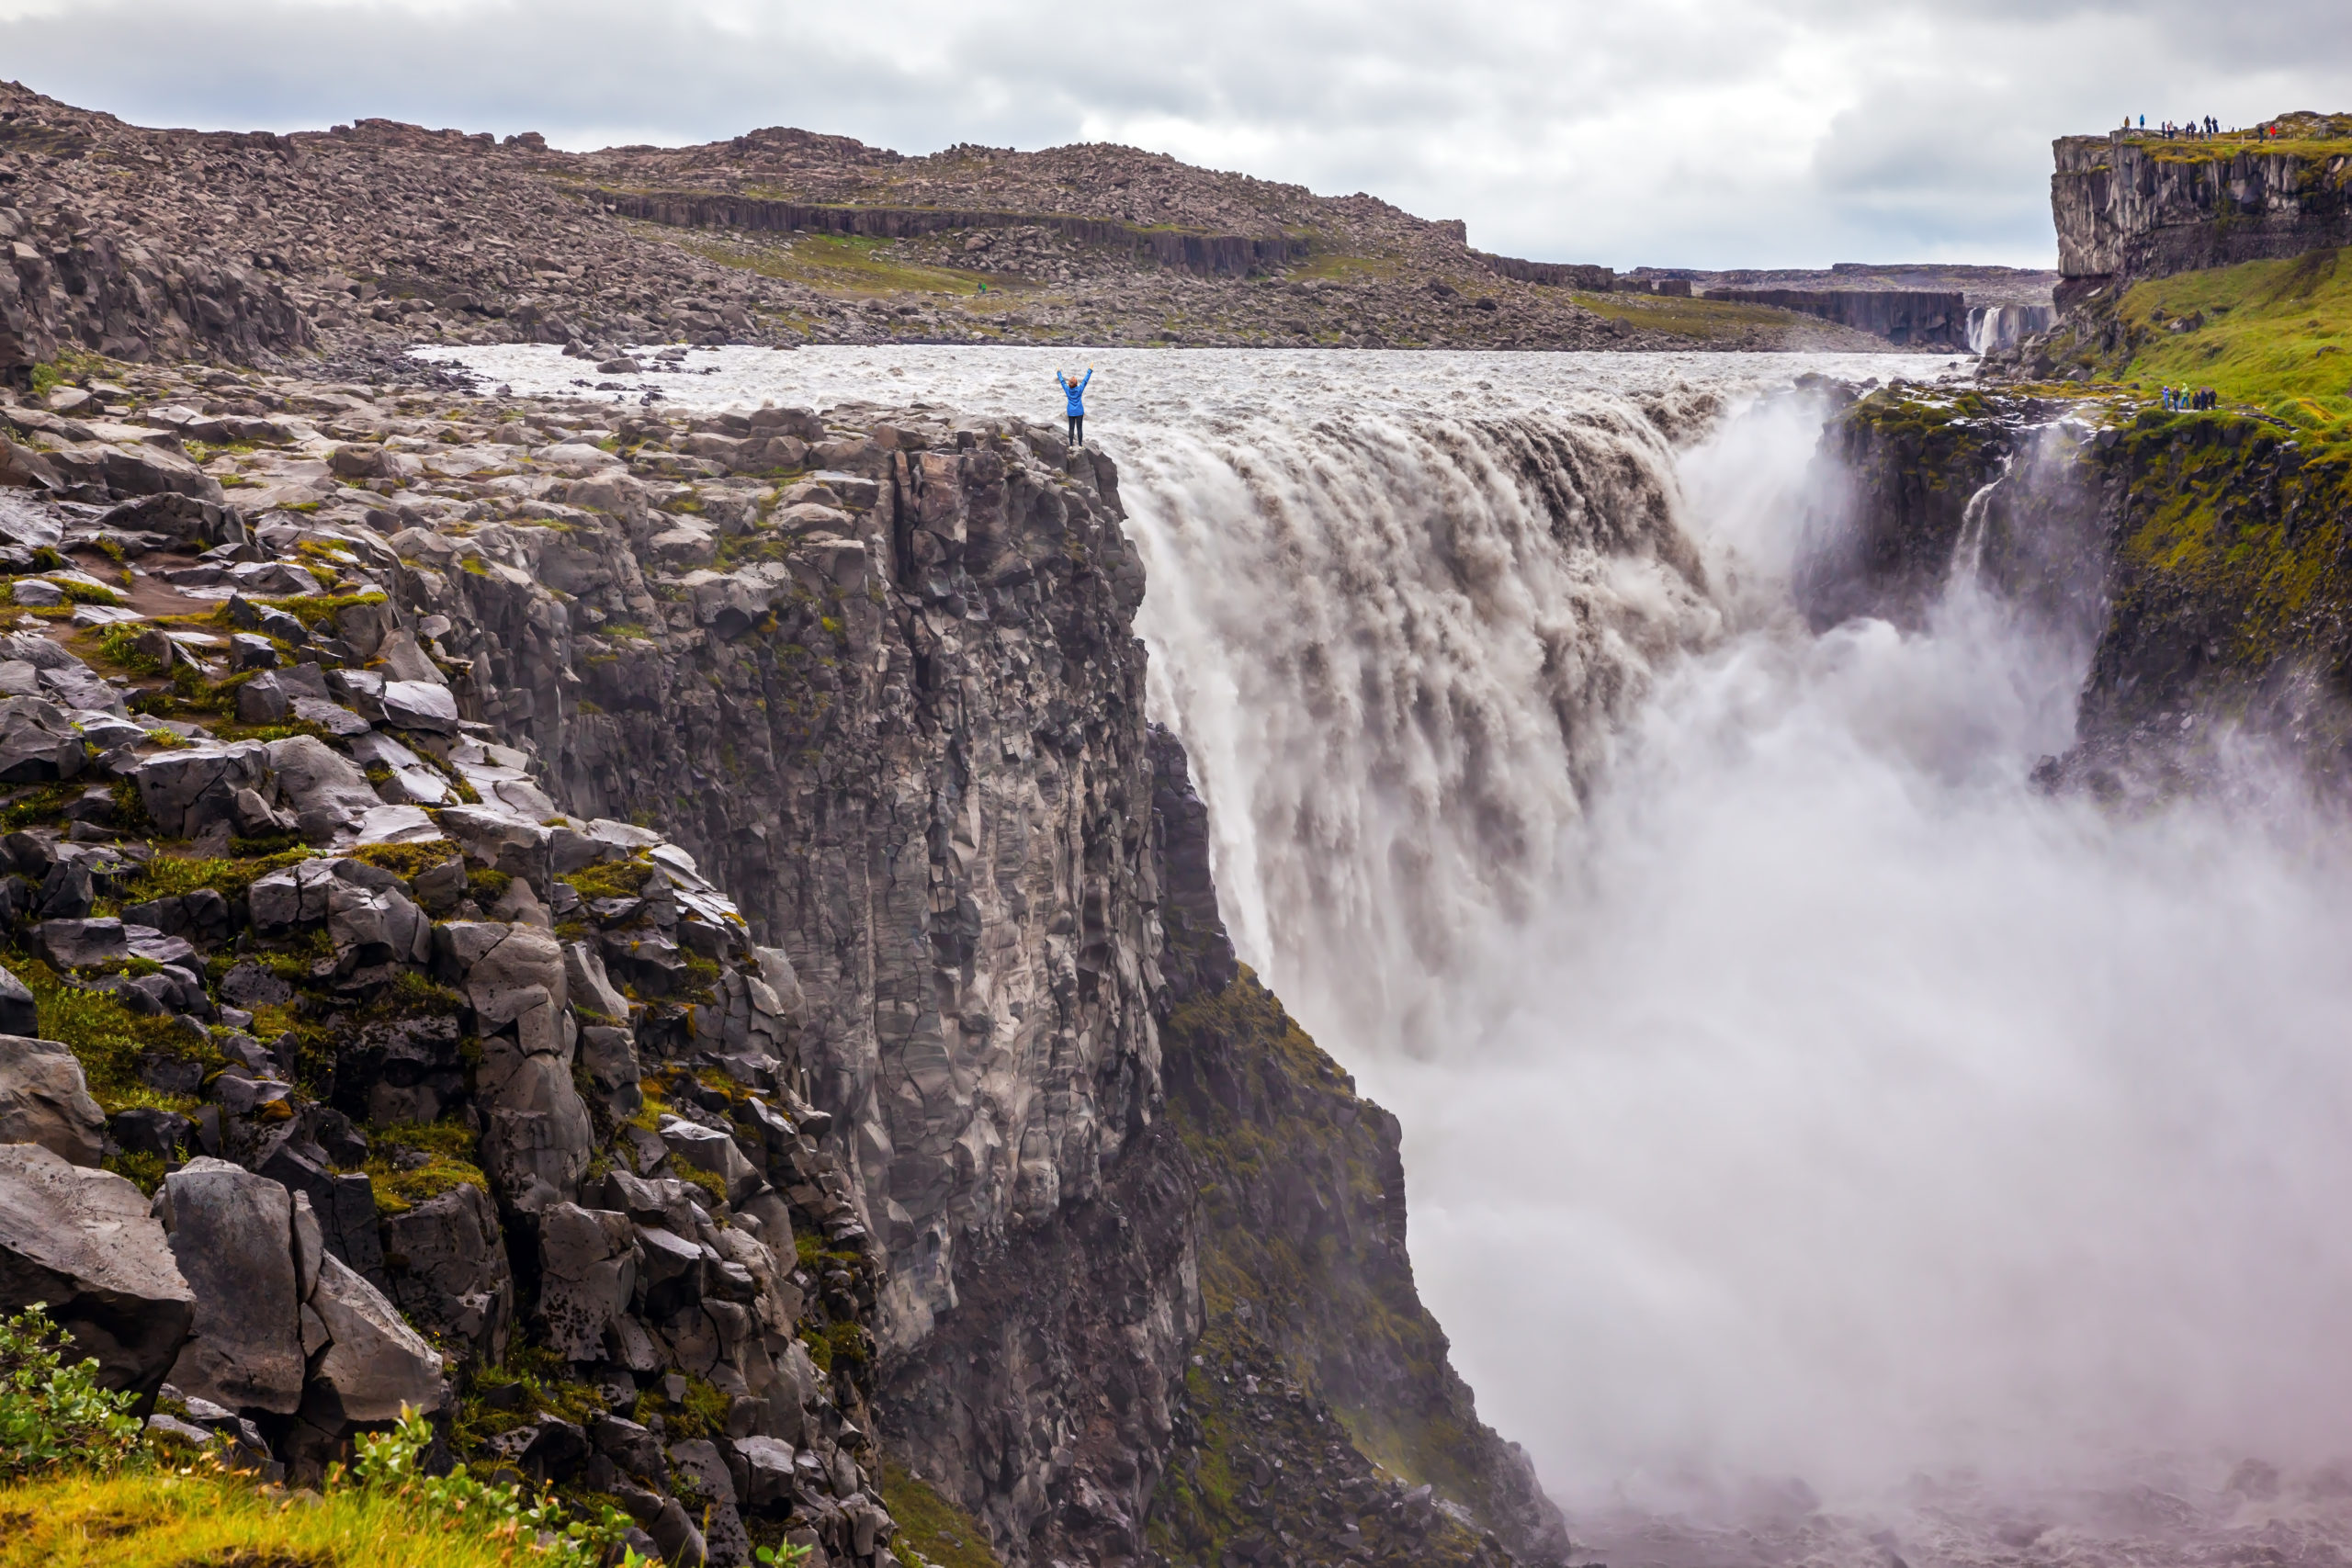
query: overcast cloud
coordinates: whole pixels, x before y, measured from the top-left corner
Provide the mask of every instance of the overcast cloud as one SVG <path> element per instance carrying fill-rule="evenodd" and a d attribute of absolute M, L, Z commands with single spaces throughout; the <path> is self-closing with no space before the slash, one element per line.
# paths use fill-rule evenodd
<path fill-rule="evenodd" d="M 1424 216 L 1464 218 L 1479 247 L 1544 259 L 1713 266 L 1937 259 L 2053 265 L 2046 186 L 2052 136 L 2112 126 L 2126 113 L 2243 121 L 2289 109 L 2352 107 L 2352 8 L 2336 0 L 2278 0 L 2259 8 L 2177 0 L 1989 0 L 1973 6 L 1916 0 L 1196 0 L 1022 6 L 997 0 L 0 0 L 0 73 L 60 98 L 149 124 L 296 130 L 370 115 L 503 134 L 536 129 L 562 147 L 708 141 L 759 125 L 792 124 L 921 153 L 962 141 L 1031 149 L 1077 141 L 1120 141 L 1334 194 L 1364 189 Z"/>

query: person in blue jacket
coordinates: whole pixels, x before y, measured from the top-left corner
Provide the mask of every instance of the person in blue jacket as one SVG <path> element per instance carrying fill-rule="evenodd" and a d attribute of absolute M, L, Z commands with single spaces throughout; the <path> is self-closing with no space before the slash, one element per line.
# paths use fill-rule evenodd
<path fill-rule="evenodd" d="M 1080 379 L 1073 383 L 1064 372 L 1057 371 L 1057 381 L 1065 392 L 1070 441 L 1074 446 L 1083 446 L 1082 432 L 1084 417 L 1083 393 L 1091 378 L 1092 367 L 1089 367 Z"/>

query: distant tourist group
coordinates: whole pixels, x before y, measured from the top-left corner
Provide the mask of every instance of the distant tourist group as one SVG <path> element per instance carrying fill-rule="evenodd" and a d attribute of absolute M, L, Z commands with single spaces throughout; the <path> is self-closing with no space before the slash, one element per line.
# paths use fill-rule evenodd
<path fill-rule="evenodd" d="M 2166 139 L 2207 139 L 2225 134 L 2216 117 L 2207 116 L 2201 119 L 2185 124 L 2166 121 L 2160 123 L 2156 133 Z M 2266 141 L 2278 139 L 2282 133 L 2275 125 L 2266 124 L 2254 128 L 2252 131 L 2233 134 L 2250 134 Z M 2132 118 L 2127 115 L 2122 129 L 2127 131 L 2147 130 L 2146 117 L 2140 115 L 2135 127 Z"/>
<path fill-rule="evenodd" d="M 2168 412 L 2198 412 L 2214 409 L 2218 403 L 2218 395 L 2212 389 L 2195 389 L 2166 387 L 2162 389 L 2164 408 Z"/>

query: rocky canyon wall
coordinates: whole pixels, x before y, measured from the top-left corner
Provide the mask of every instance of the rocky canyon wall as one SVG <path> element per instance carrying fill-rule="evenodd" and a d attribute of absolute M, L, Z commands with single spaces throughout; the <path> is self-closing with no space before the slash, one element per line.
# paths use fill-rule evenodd
<path fill-rule="evenodd" d="M 2168 141 L 2123 132 L 2057 139 L 2051 196 L 2060 254 L 2059 305 L 2062 311 L 2103 286 L 2255 260 L 2280 258 L 2352 243 L 2351 144 L 2292 141 L 2277 147 L 2236 141 Z"/>
<path fill-rule="evenodd" d="M 443 606 L 467 702 L 545 761 L 549 790 L 575 811 L 662 823 L 738 901 L 754 941 L 786 952 L 808 1000 L 798 1060 L 888 1268 L 877 1303 L 883 1436 L 915 1473 L 983 1522 L 1007 1561 L 1212 1560 L 1230 1543 L 1273 1539 L 1240 1503 L 1176 1536 L 1155 1534 L 1181 1458 L 1230 1463 L 1198 1414 L 1203 1335 L 1254 1322 L 1251 1342 L 1328 1414 L 1318 1481 L 1276 1490 L 1317 1523 L 1310 1562 L 1340 1558 L 1337 1496 L 1364 1495 L 1350 1519 L 1400 1510 L 1397 1540 L 1445 1561 L 1562 1556 L 1566 1540 L 1523 1459 L 1482 1427 L 1410 1282 L 1396 1129 L 1285 1022 L 1204 1035 L 1198 1009 L 1263 993 L 1238 977 L 1208 879 L 1205 828 L 1177 744 L 1143 716 L 1144 655 L 1130 628 L 1143 584 L 1109 458 L 1018 423 L 859 417 L 853 424 L 765 410 L 694 435 L 619 421 L 623 455 L 548 485 L 530 519 L 463 539 L 403 535 L 418 601 Z M 713 454 L 788 444 L 813 469 L 780 490 L 707 475 L 689 493 L 647 479 L 699 442 Z M 1300 1228 L 1282 1269 L 1238 1243 L 1269 1204 Z M 1232 1087 L 1304 1053 L 1320 1064 L 1294 1088 L 1233 1099 Z M 1234 1184 L 1225 1119 L 1255 1128 L 1247 1187 Z M 1340 1259 L 1306 1264 L 1329 1235 L 1347 1244 Z M 1408 1506 L 1400 1476 L 1437 1483 Z M 1332 1149 L 1292 1135 L 1329 1124 Z"/>

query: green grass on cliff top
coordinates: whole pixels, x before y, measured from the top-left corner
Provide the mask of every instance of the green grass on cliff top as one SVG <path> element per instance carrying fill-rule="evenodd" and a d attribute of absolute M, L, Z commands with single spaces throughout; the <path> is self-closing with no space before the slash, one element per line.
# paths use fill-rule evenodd
<path fill-rule="evenodd" d="M 1702 340 L 1746 338 L 1757 333 L 1826 326 L 1820 319 L 1770 306 L 1697 297 L 1656 296 L 1633 293 L 1572 291 L 1576 303 L 1607 319 L 1623 321 L 1629 325 Z"/>
<path fill-rule="evenodd" d="M 2133 343 L 2132 356 L 2113 378 L 2151 388 L 2170 385 L 2212 388 L 2228 403 L 2257 407 L 2298 428 L 2331 439 L 2352 439 L 2352 250 L 2330 250 L 2281 261 L 2265 261 L 2178 275 L 2137 285 L 2119 302 L 2118 312 Z M 2174 332 L 2174 322 L 2192 323 Z"/>
<path fill-rule="evenodd" d="M 2234 131 L 2211 138 L 2188 137 L 2166 139 L 2156 133 L 2134 131 L 2125 140 L 2159 163 L 2195 164 L 2225 162 L 2247 152 L 2271 156 L 2287 156 L 2315 162 L 2352 153 L 2352 116 L 2301 112 L 2276 117 L 2266 122 L 2284 132 L 2279 138 L 2266 140 L 2250 131 Z"/>

